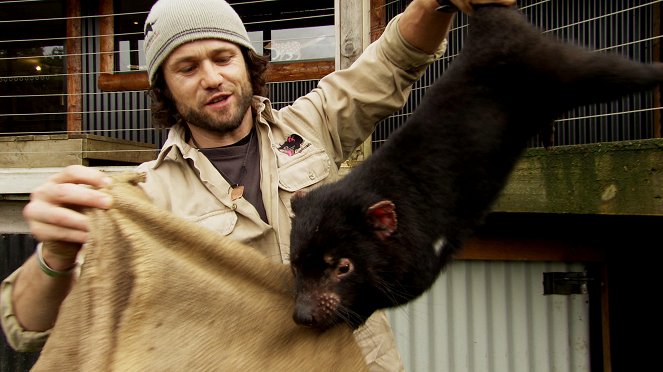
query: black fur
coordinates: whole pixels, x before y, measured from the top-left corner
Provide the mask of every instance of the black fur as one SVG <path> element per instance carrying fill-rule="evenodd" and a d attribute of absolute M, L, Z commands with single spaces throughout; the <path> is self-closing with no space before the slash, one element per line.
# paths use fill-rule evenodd
<path fill-rule="evenodd" d="M 553 121 L 569 109 L 586 104 L 611 100 L 632 92 L 649 89 L 663 81 L 663 69 L 658 65 L 635 62 L 617 56 L 592 52 L 555 41 L 530 25 L 516 8 L 486 6 L 478 8 L 470 19 L 469 36 L 460 55 L 427 92 L 424 99 L 402 128 L 392 134 L 386 144 L 339 182 L 323 186 L 293 200 L 294 217 L 291 238 L 291 259 L 296 278 L 296 307 L 294 318 L 297 323 L 324 329 L 342 321 L 357 328 L 376 310 L 403 304 L 419 296 L 433 284 L 441 271 L 481 221 L 500 192 L 528 140 L 539 131 L 550 129 Z M 391 212 L 388 200 L 396 208 Z M 380 202 L 378 209 L 370 208 Z"/>

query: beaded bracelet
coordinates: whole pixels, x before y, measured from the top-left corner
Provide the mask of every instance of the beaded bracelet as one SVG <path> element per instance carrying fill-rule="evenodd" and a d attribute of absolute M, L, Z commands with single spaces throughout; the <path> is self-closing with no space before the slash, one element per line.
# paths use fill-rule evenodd
<path fill-rule="evenodd" d="M 42 243 L 37 244 L 37 251 L 38 263 L 41 270 L 47 275 L 54 278 L 62 277 L 70 275 L 73 272 L 77 265 L 75 264 L 71 268 L 62 271 L 53 269 L 47 265 L 45 261 L 43 256 Z"/>

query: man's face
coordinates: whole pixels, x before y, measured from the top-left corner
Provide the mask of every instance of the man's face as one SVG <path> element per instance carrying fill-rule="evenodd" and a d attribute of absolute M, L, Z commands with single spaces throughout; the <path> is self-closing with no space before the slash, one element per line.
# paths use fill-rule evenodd
<path fill-rule="evenodd" d="M 173 51 L 166 60 L 163 66 L 164 77 L 180 115 L 191 125 L 221 134 L 226 134 L 232 132 L 239 127 L 246 113 L 250 108 L 253 94 L 245 60 L 239 47 L 232 43 L 215 39 L 205 39 L 187 43 L 180 46 Z"/>

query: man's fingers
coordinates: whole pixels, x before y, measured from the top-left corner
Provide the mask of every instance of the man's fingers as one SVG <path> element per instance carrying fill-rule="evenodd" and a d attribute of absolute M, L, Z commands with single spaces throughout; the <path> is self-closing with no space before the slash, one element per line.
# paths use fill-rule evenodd
<path fill-rule="evenodd" d="M 43 242 L 46 241 L 61 241 L 82 244 L 86 243 L 88 238 L 88 232 L 82 230 L 66 228 L 59 226 L 49 224 L 33 220 L 29 222 L 31 234 L 38 240 Z"/>
<path fill-rule="evenodd" d="M 46 224 L 64 228 L 67 229 L 75 229 L 83 231 L 88 231 L 88 218 L 84 214 L 66 207 L 61 207 L 39 200 L 35 200 L 27 204 L 23 210 L 23 214 L 26 220 L 42 224 Z"/>
<path fill-rule="evenodd" d="M 53 204 L 62 206 L 67 205 L 77 207 L 90 207 L 106 209 L 111 207 L 112 201 L 111 196 L 101 191 L 95 190 L 83 185 L 67 183 L 55 183 L 49 182 L 38 187 L 31 193 L 31 201 L 37 201 L 39 200 Z"/>
<path fill-rule="evenodd" d="M 108 185 L 113 181 L 107 175 L 99 170 L 79 165 L 73 165 L 64 168 L 63 171 L 50 177 L 49 181 L 53 183 L 71 183 L 84 184 L 96 187 L 103 187 Z"/>

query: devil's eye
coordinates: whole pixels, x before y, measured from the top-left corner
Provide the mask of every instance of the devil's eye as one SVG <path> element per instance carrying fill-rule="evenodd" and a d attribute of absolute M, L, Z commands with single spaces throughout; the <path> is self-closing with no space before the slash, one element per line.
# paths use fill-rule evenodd
<path fill-rule="evenodd" d="M 351 261 L 350 260 L 346 258 L 341 258 L 343 259 L 340 259 L 336 268 L 337 275 L 342 276 L 343 276 L 349 273 L 353 270 L 353 266 Z"/>

